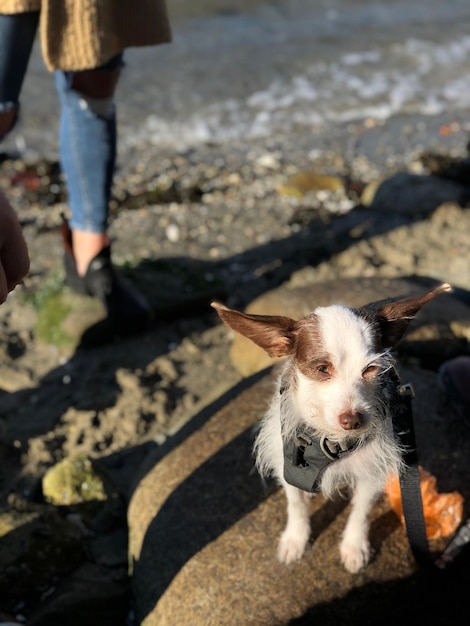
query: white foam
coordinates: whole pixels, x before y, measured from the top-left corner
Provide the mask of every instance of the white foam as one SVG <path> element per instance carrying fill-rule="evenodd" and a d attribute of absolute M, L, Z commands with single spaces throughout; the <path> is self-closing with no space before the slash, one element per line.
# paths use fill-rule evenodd
<path fill-rule="evenodd" d="M 201 106 L 184 120 L 170 120 L 152 115 L 147 118 L 139 132 L 133 132 L 132 142 L 150 138 L 154 143 L 189 144 L 211 141 L 229 140 L 233 138 L 265 136 L 279 129 L 287 131 L 294 125 L 313 126 L 324 123 L 347 122 L 368 118 L 383 120 L 400 113 L 434 115 L 446 110 L 468 109 L 469 105 L 468 93 L 470 82 L 470 36 L 464 35 L 459 38 L 437 44 L 430 40 L 412 38 L 380 48 L 376 46 L 340 54 L 336 59 L 316 61 L 305 67 L 303 73 L 276 79 L 243 98 L 228 98 Z"/>

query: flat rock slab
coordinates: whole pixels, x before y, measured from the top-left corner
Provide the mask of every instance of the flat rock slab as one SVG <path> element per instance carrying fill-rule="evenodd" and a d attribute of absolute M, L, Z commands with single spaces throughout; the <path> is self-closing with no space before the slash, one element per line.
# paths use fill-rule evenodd
<path fill-rule="evenodd" d="M 387 624 L 408 623 L 447 624 L 470 608 L 460 559 L 445 570 L 429 574 L 417 570 L 404 530 L 384 497 L 372 511 L 371 542 L 377 552 L 369 565 L 356 576 L 346 572 L 340 562 L 338 544 L 349 510 L 348 502 L 341 499 L 326 502 L 320 495 L 312 498 L 312 545 L 301 560 L 288 567 L 276 561 L 276 545 L 285 521 L 285 500 L 283 492 L 270 485 L 264 485 L 254 469 L 251 451 L 255 427 L 268 405 L 273 389 L 276 368 L 249 379 L 187 426 L 173 446 L 150 453 L 129 505 L 130 553 L 133 593 L 139 626 L 269 626 L 320 623 L 324 626 L 343 624 Z M 465 516 L 470 495 L 470 439 L 467 427 L 444 409 L 440 403 L 435 374 L 416 367 L 401 370 L 403 382 L 412 382 L 417 393 L 414 405 L 418 446 L 421 464 L 438 478 L 438 491 L 460 491 L 465 498 Z M 448 540 L 439 539 L 432 544 L 432 552 L 439 553 Z M 406 622 L 412 613 L 418 621 Z"/>
<path fill-rule="evenodd" d="M 341 279 L 298 287 L 291 287 L 285 284 L 258 297 L 245 309 L 246 314 L 283 315 L 296 319 L 300 319 L 319 306 L 338 304 L 357 307 L 379 300 L 423 293 L 442 283 L 433 279 L 417 277 L 405 278 L 358 277 L 351 279 Z M 399 354 L 417 358 L 422 361 L 424 367 L 436 369 L 441 362 L 464 352 L 468 343 L 470 331 L 470 301 L 469 294 L 460 289 L 454 294 L 443 294 L 423 307 L 411 325 L 405 338 L 398 347 Z M 240 335 L 235 335 L 230 354 L 231 360 L 236 369 L 243 375 L 248 376 L 271 365 L 279 359 L 273 359 L 251 341 Z"/>

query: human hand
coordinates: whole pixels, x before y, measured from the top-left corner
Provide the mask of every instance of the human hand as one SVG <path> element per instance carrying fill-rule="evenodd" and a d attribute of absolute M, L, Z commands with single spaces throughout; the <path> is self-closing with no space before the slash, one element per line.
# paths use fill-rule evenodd
<path fill-rule="evenodd" d="M 0 304 L 4 303 L 9 293 L 18 285 L 28 272 L 30 267 L 30 263 L 28 251 L 21 227 L 15 212 L 8 201 L 4 194 L 0 192 Z"/>

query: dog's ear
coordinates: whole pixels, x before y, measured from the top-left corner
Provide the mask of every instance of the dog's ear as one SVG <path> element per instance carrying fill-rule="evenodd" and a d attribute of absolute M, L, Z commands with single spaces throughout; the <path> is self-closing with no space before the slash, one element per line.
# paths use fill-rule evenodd
<path fill-rule="evenodd" d="M 283 357 L 293 353 L 295 348 L 297 322 L 290 318 L 282 316 L 252 315 L 242 313 L 217 302 L 212 302 L 211 305 L 217 312 L 222 321 L 236 332 L 246 337 L 263 349 L 272 357 Z"/>
<path fill-rule="evenodd" d="M 421 296 L 407 298 L 378 304 L 375 314 L 380 330 L 383 348 L 395 347 L 403 337 L 411 321 L 422 307 L 424 305 L 442 293 L 452 291 L 451 286 L 445 283 Z"/>

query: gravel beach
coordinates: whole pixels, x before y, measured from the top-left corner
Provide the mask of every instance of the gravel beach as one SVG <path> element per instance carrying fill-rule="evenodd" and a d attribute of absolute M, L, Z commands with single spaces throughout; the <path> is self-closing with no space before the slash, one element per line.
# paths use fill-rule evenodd
<path fill-rule="evenodd" d="M 232 336 L 218 323 L 208 303 L 213 296 L 241 309 L 262 293 L 289 280 L 295 285 L 326 281 L 340 277 L 421 275 L 443 280 L 466 290 L 470 289 L 468 266 L 468 210 L 456 201 L 443 202 L 425 213 L 398 205 L 378 215 L 360 204 L 358 192 L 377 181 L 391 180 L 398 173 L 420 172 L 422 179 L 433 181 L 432 198 L 452 180 L 429 174 L 429 163 L 468 174 L 465 133 L 450 120 L 417 120 L 418 133 L 426 122 L 429 129 L 429 145 L 435 148 L 452 123 L 461 145 L 459 150 L 442 145 L 433 158 L 417 150 L 389 152 L 384 165 L 371 154 L 346 159 L 343 148 L 359 133 L 374 135 L 379 156 L 383 139 L 392 135 L 397 127 L 368 128 L 368 124 L 342 128 L 343 146 L 324 148 L 318 157 L 318 146 L 331 140 L 323 135 L 278 137 L 268 141 L 203 147 L 188 153 L 167 154 L 156 166 L 147 149 L 126 156 L 116 186 L 116 197 L 127 195 L 121 207 L 116 199 L 112 220 L 116 260 L 149 287 L 158 319 L 153 331 L 111 344 L 85 349 L 77 348 L 81 326 L 89 313 L 89 302 L 75 299 L 64 286 L 59 232 L 63 203 L 54 201 L 47 207 L 35 188 L 34 193 L 11 179 L 12 170 L 22 170 L 22 161 L 4 161 L 1 176 L 18 210 L 31 251 L 32 272 L 0 310 L 2 348 L 0 409 L 3 423 L 1 491 L 2 508 L 8 516 L 30 514 L 44 506 L 41 482 L 46 471 L 62 460 L 82 453 L 107 467 L 124 495 L 148 445 L 173 436 L 193 415 L 241 379 L 229 359 Z M 102 513 L 103 527 L 89 524 L 103 553 L 85 556 L 106 569 L 103 579 L 111 576 L 126 588 L 127 556 L 120 529 L 125 532 L 125 507 Z M 18 586 L 18 594 L 0 594 L 6 619 L 29 617 L 46 604 L 64 572 L 58 565 L 41 578 L 29 563 L 36 582 Z M 49 330 L 56 324 L 66 326 L 76 345 L 53 340 L 44 330 L 44 322 Z M 170 267 L 180 267 L 177 277 L 160 267 L 144 271 L 145 262 L 164 259 Z M 173 319 L 158 316 L 161 301 L 173 306 Z M 87 520 L 71 508 L 65 519 Z M 410 120 L 400 124 L 411 144 Z M 16 560 L 8 574 L 21 580 Z M 155 189 L 163 197 L 155 204 L 148 201 Z M 130 598 L 119 614 L 132 615 Z M 194 268 L 202 274 L 194 292 Z M 154 293 L 155 285 L 163 285 L 164 293 Z"/>
<path fill-rule="evenodd" d="M 214 118 L 215 100 L 227 103 L 232 72 L 221 83 L 209 79 L 207 66 L 194 64 L 189 45 L 205 42 L 205 59 L 212 53 L 204 30 L 233 16 L 238 29 L 247 23 L 277 37 L 283 25 L 276 2 L 237 9 L 228 1 L 225 13 L 190 15 L 186 3 L 175 3 L 176 49 L 165 48 L 159 80 L 170 83 L 176 68 L 187 62 L 185 73 L 157 102 L 161 118 L 148 106 L 152 93 L 144 89 L 140 101 L 129 69 L 122 96 L 133 93 L 123 108 L 123 136 L 111 210 L 111 233 L 116 264 L 145 290 L 155 310 L 156 324 L 150 331 L 110 344 L 81 346 L 83 333 L 103 318 L 103 310 L 71 294 L 64 283 L 59 227 L 67 210 L 66 193 L 58 168 L 54 142 L 52 94 L 44 90 L 44 71 L 36 57 L 27 93 L 43 95 L 43 107 L 27 119 L 1 159 L 0 182 L 17 210 L 30 249 L 31 273 L 0 309 L 0 454 L 1 544 L 10 547 L 0 580 L 0 619 L 40 626 L 50 598 L 84 566 L 100 568 L 101 579 L 114 585 L 106 598 L 117 610 L 99 626 L 131 626 L 133 614 L 127 576 L 125 497 L 148 444 L 161 445 L 203 408 L 242 379 L 229 358 L 232 337 L 208 305 L 213 297 L 241 309 L 261 294 L 288 281 L 297 286 L 347 277 L 420 275 L 448 282 L 463 292 L 470 289 L 469 219 L 470 167 L 467 145 L 470 128 L 470 109 L 460 104 L 428 114 L 410 105 L 381 118 L 362 102 L 364 114 L 350 120 L 320 118 L 305 122 L 294 107 L 261 134 L 247 132 L 254 125 L 234 124 L 228 136 L 223 125 L 208 126 L 198 135 L 193 129 Z M 100 462 L 112 477 L 120 497 L 98 513 L 46 504 L 41 481 L 49 468 L 78 453 Z M 40 519 L 32 534 L 36 537 L 62 536 L 47 516 L 73 527 L 67 548 L 48 540 L 40 561 L 22 558 L 25 520 Z M 458 1 L 448 31 L 460 43 L 466 24 Z M 234 88 L 240 103 L 249 99 L 243 77 L 249 59 L 245 58 Z M 332 16 L 345 47 L 357 49 L 357 41 L 346 40 L 343 25 Z M 304 67 L 288 44 L 290 67 L 301 73 Z M 159 143 L 154 136 L 163 125 L 174 131 L 174 145 L 163 132 Z M 285 72 L 285 66 L 272 62 L 273 81 Z M 254 63 L 255 83 L 260 86 L 263 67 Z M 430 19 L 424 31 L 430 40 L 437 29 Z M 288 2 L 287 17 L 295 16 L 296 2 Z M 456 78 L 468 79 L 464 60 Z M 377 205 L 378 188 L 391 181 Z M 136 112 L 144 123 L 129 124 Z M 398 9 L 399 2 L 379 6 Z M 187 105 L 197 109 L 191 120 Z M 85 580 L 91 590 L 96 578 Z M 67 557 L 54 560 L 53 552 Z"/>

